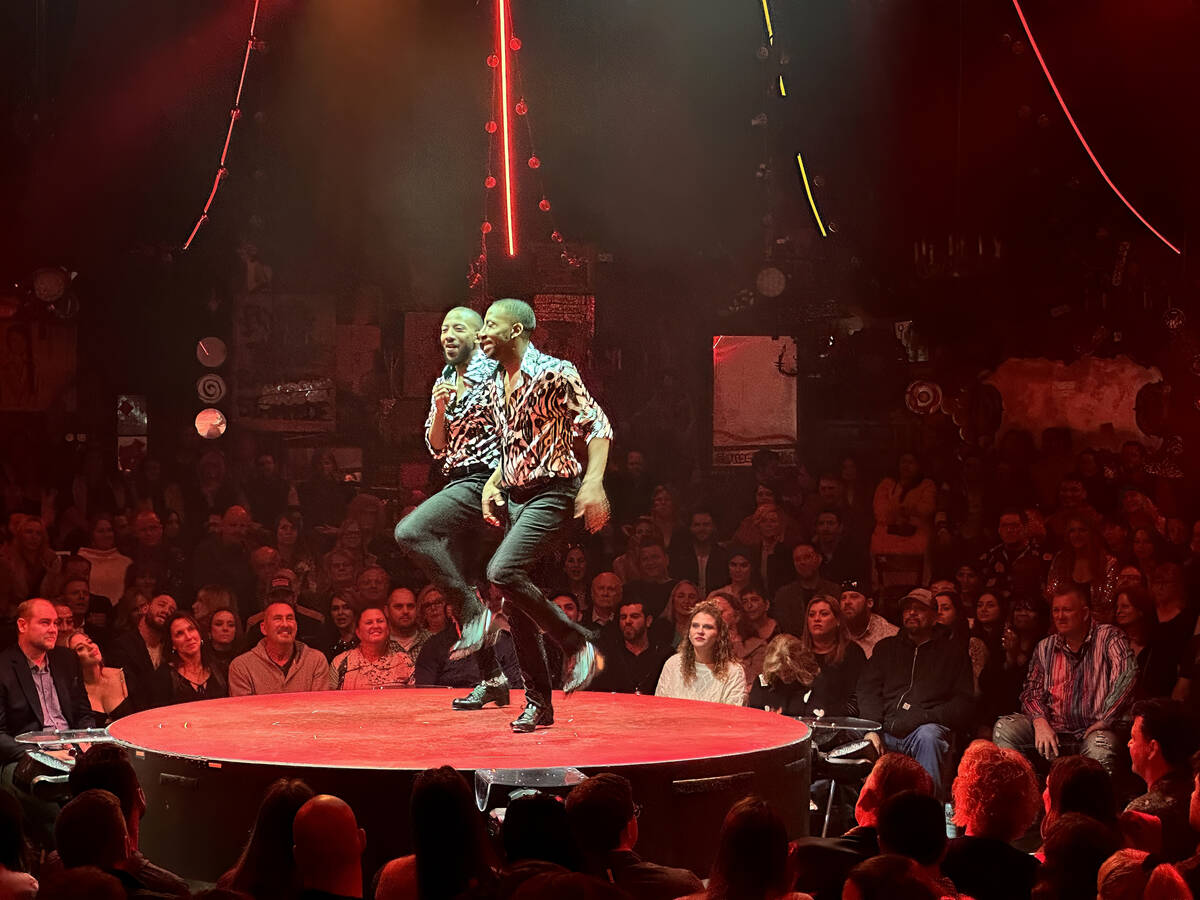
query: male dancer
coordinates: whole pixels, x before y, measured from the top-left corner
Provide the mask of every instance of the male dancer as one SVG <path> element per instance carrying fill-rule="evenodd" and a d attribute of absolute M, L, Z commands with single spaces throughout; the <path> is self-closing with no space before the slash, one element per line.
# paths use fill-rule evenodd
<path fill-rule="evenodd" d="M 483 610 L 475 591 L 462 572 L 469 559 L 478 552 L 480 534 L 479 513 L 483 487 L 499 462 L 499 443 L 490 396 L 490 377 L 497 365 L 477 349 L 476 335 L 483 322 L 477 311 L 457 306 L 444 316 L 440 338 L 446 366 L 434 385 L 425 431 L 426 444 L 432 455 L 441 461 L 449 483 L 396 525 L 395 540 L 442 592 L 460 622 L 477 619 Z M 454 709 L 478 709 L 492 701 L 503 707 L 509 702 L 509 688 L 490 647 L 481 649 L 479 658 L 482 680 L 467 696 L 453 700 Z"/>
<path fill-rule="evenodd" d="M 564 648 L 564 690 L 567 694 L 587 686 L 603 666 L 588 630 L 567 618 L 560 608 L 544 596 L 531 579 L 528 571 L 572 517 L 583 517 L 590 532 L 600 530 L 609 519 L 609 506 L 602 484 L 612 432 L 607 416 L 587 391 L 574 364 L 543 354 L 529 343 L 537 324 L 532 308 L 521 300 L 503 299 L 491 304 L 479 334 L 480 349 L 499 365 L 489 381 L 500 442 L 500 462 L 483 490 L 481 506 L 485 521 L 499 525 L 500 508 L 507 507 L 507 532 L 488 565 L 487 576 L 516 610 L 508 617 L 525 686 L 526 708 L 511 727 L 515 732 L 528 732 L 553 723 L 550 674 L 539 629 Z M 469 652 L 481 645 L 492 626 L 490 611 L 485 609 L 476 620 L 465 620 L 456 652 Z M 574 435 L 587 437 L 588 463 L 585 472 L 572 450 Z"/>

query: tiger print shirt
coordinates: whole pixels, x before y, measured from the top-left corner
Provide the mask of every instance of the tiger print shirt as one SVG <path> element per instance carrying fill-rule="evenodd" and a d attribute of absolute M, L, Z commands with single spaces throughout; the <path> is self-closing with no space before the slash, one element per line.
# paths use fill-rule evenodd
<path fill-rule="evenodd" d="M 530 344 L 526 350 L 520 368 L 523 379 L 507 402 L 505 398 L 505 370 L 499 365 L 490 379 L 492 405 L 500 439 L 501 487 L 524 487 L 550 477 L 576 477 L 583 473 L 583 467 L 574 453 L 573 440 L 576 435 L 589 441 L 599 438 L 612 439 L 613 433 L 608 417 L 587 390 L 574 363 L 543 354 Z"/>
<path fill-rule="evenodd" d="M 468 363 L 464 378 L 465 392 L 452 403 L 448 403 L 445 414 L 446 443 L 441 451 L 434 450 L 429 440 L 436 407 L 432 397 L 425 427 L 426 446 L 434 458 L 443 460 L 443 472 L 448 474 L 452 469 L 482 464 L 494 469 L 499 462 L 500 452 L 499 436 L 494 423 L 489 381 L 499 366 L 477 348 Z M 433 387 L 444 382 L 453 386 L 456 382 L 455 367 L 447 365 Z"/>

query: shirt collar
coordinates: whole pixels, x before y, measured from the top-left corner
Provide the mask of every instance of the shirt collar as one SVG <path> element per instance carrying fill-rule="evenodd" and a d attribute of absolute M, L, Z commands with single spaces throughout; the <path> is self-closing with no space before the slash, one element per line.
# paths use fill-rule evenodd
<path fill-rule="evenodd" d="M 523 374 L 531 376 L 536 375 L 543 363 L 544 354 L 537 350 L 535 346 L 531 343 L 527 348 L 522 360 L 521 370 Z"/>
<path fill-rule="evenodd" d="M 1087 634 L 1080 645 L 1079 651 L 1071 651 L 1067 645 L 1064 636 L 1060 633 L 1055 633 L 1054 637 L 1057 647 L 1068 652 L 1082 652 L 1084 647 L 1088 646 L 1093 640 L 1096 634 L 1098 627 L 1098 623 L 1092 618 Z"/>
<path fill-rule="evenodd" d="M 464 380 L 472 385 L 480 383 L 492 375 L 499 366 L 477 347 L 473 352 L 464 375 Z M 442 375 L 443 380 L 454 381 L 455 367 L 451 365 L 446 365 L 443 370 Z"/>

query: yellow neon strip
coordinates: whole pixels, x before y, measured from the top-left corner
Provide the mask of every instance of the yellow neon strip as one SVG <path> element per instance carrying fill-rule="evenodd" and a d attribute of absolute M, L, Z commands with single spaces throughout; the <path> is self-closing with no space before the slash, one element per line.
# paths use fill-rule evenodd
<path fill-rule="evenodd" d="M 800 173 L 812 212 L 822 237 L 827 237 L 827 233 L 816 204 L 806 172 L 801 153 L 797 152 L 796 159 Z"/>
<path fill-rule="evenodd" d="M 787 93 L 782 75 L 779 75 L 779 87 L 781 97 L 786 97 Z"/>
<path fill-rule="evenodd" d="M 768 3 L 768 0 L 761 0 L 766 28 L 768 37 L 768 42 L 773 45 L 773 39 L 774 35 Z"/>

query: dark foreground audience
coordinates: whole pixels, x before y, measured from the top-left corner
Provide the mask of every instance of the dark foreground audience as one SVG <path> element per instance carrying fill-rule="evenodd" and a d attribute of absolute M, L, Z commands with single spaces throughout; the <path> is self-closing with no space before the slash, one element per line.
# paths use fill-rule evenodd
<path fill-rule="evenodd" d="M 243 892 L 257 900 L 289 900 L 297 894 L 300 883 L 293 852 L 293 825 L 298 811 L 314 794 L 305 782 L 295 779 L 279 779 L 270 786 L 259 808 L 250 837 L 241 855 L 232 869 L 221 877 L 217 886 Z"/>
<path fill-rule="evenodd" d="M 584 860 L 585 871 L 612 882 L 637 900 L 668 900 L 702 890 L 700 880 L 690 871 L 662 866 L 641 859 L 634 849 L 638 839 L 640 809 L 634 801 L 630 782 L 621 775 L 602 773 L 586 780 L 571 790 L 566 801 L 566 809 L 572 830 Z"/>

